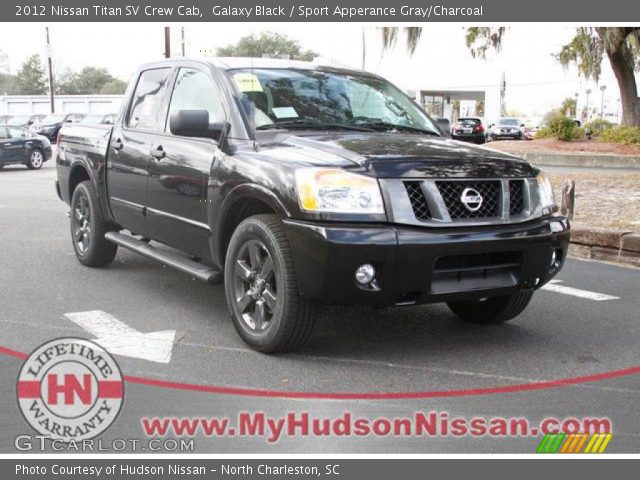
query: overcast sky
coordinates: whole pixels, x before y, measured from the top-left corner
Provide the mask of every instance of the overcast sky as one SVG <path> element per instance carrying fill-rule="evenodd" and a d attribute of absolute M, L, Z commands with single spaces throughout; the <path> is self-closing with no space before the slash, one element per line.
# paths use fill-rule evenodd
<path fill-rule="evenodd" d="M 464 44 L 464 26 L 456 24 L 426 24 L 419 47 L 412 57 L 406 54 L 401 38 L 393 51 L 382 52 L 379 29 L 369 24 L 313 24 L 201 23 L 185 25 L 188 56 L 200 56 L 200 49 L 210 49 L 236 42 L 241 36 L 266 30 L 277 31 L 299 40 L 304 47 L 349 66 L 361 68 L 363 28 L 366 41 L 366 69 L 384 76 L 405 89 L 497 86 L 504 70 L 507 83 L 507 108 L 533 117 L 540 116 L 566 98 L 580 92 L 579 104 L 584 105 L 586 88 L 592 88 L 590 104 L 600 106 L 600 92 L 597 86 L 579 79 L 575 68 L 563 69 L 552 56 L 571 38 L 575 28 L 552 24 L 516 24 L 507 30 L 502 51 L 485 60 L 473 59 Z M 163 24 L 113 24 L 85 23 L 81 24 L 52 24 L 50 28 L 53 46 L 54 63 L 58 70 L 67 67 L 76 70 L 88 65 L 105 67 L 114 75 L 126 80 L 140 63 L 162 58 L 164 46 Z M 10 68 L 15 72 L 24 58 L 33 53 L 44 53 L 44 24 L 0 24 L 0 49 L 9 56 Z M 609 111 L 616 112 L 618 92 L 609 64 L 605 58 L 601 83 L 606 85 L 605 98 Z M 178 54 L 180 42 L 180 25 L 172 25 L 173 51 Z"/>

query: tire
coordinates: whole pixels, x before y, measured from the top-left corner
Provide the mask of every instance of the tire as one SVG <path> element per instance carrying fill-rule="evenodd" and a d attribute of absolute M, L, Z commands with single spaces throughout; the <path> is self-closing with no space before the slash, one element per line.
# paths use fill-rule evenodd
<path fill-rule="evenodd" d="M 41 168 L 44 163 L 44 155 L 41 149 L 35 148 L 29 153 L 29 157 L 26 164 L 27 168 L 31 170 L 36 170 Z"/>
<path fill-rule="evenodd" d="M 502 297 L 493 297 L 484 299 L 452 302 L 447 303 L 448 307 L 461 319 L 472 323 L 483 324 L 499 324 L 510 320 L 522 313 L 529 303 L 533 295 L 533 290 L 522 290 L 514 294 Z"/>
<path fill-rule="evenodd" d="M 302 348 L 308 341 L 312 334 L 316 316 L 317 307 L 315 303 L 301 297 L 298 292 L 298 283 L 290 246 L 280 219 L 277 215 L 257 215 L 248 218 L 241 222 L 232 235 L 226 256 L 225 267 L 225 293 L 234 326 L 243 340 L 254 349 L 266 353 L 286 352 Z"/>
<path fill-rule="evenodd" d="M 70 225 L 72 242 L 77 259 L 84 265 L 90 267 L 102 267 L 111 263 L 117 252 L 117 245 L 106 240 L 104 236 L 109 229 L 109 225 L 104 219 L 98 201 L 97 194 L 93 185 L 90 181 L 84 181 L 78 184 L 72 195 Z"/>

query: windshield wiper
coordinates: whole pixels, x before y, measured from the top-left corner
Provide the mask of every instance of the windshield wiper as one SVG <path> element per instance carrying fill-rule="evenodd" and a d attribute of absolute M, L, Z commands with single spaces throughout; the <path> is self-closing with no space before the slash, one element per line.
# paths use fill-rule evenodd
<path fill-rule="evenodd" d="M 296 128 L 303 129 L 341 129 L 368 132 L 375 131 L 375 129 L 367 126 L 353 125 L 337 123 L 329 123 L 307 119 L 298 119 L 287 121 L 270 123 L 256 127 L 256 130 L 283 129 L 292 129 Z"/>
<path fill-rule="evenodd" d="M 440 136 L 440 134 L 436 132 L 429 129 L 425 129 L 406 125 L 395 124 L 390 122 L 380 121 L 364 121 L 356 125 L 376 130 L 385 130 L 387 131 L 392 130 L 412 132 L 431 135 Z"/>

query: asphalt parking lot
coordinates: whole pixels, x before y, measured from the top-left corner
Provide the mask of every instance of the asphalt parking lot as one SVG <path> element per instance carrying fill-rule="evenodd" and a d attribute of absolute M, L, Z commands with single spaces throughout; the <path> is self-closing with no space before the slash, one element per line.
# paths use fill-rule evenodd
<path fill-rule="evenodd" d="M 538 292 L 524 314 L 505 326 L 483 327 L 461 323 L 442 305 L 376 310 L 339 307 L 323 308 L 312 342 L 304 352 L 268 357 L 248 349 L 237 335 L 228 316 L 222 286 L 209 286 L 122 249 L 109 269 L 82 268 L 73 255 L 65 206 L 54 193 L 55 164 L 51 160 L 39 172 L 16 166 L 0 170 L 0 347 L 25 354 L 49 339 L 64 336 L 95 337 L 86 327 L 87 312 L 99 311 L 121 322 L 124 353 L 128 332 L 170 332 L 170 348 L 132 349 L 134 357 L 122 355 L 116 357 L 125 375 L 165 384 L 145 385 L 140 381 L 128 382 L 125 407 L 106 437 L 141 437 L 140 416 L 235 416 L 239 410 L 260 410 L 272 415 L 304 410 L 315 415 L 339 415 L 346 411 L 371 417 L 402 417 L 418 410 L 447 412 L 451 416 L 521 416 L 534 423 L 545 417 L 609 417 L 615 434 L 607 452 L 640 452 L 640 368 L 640 317 L 639 300 L 640 270 L 571 259 L 553 287 Z M 270 443 L 261 438 L 195 438 L 197 452 L 387 452 L 534 452 L 540 438 L 404 437 L 319 438 L 297 436 Z M 5 352 L 0 357 L 2 429 L 0 451 L 13 452 L 14 436 L 30 430 L 17 411 L 14 384 L 22 360 Z"/>

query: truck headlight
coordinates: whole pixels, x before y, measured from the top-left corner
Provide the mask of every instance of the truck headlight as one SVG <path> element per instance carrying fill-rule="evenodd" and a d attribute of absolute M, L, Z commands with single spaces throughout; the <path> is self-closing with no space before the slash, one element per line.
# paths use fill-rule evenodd
<path fill-rule="evenodd" d="M 536 177 L 538 185 L 539 195 L 542 209 L 552 209 L 556 206 L 555 202 L 554 195 L 551 183 L 548 177 L 545 174 L 541 173 Z"/>
<path fill-rule="evenodd" d="M 380 188 L 376 179 L 362 175 L 351 173 L 340 169 L 326 168 L 303 168 L 295 171 L 297 193 L 300 204 L 303 210 L 311 212 L 385 214 Z"/>

